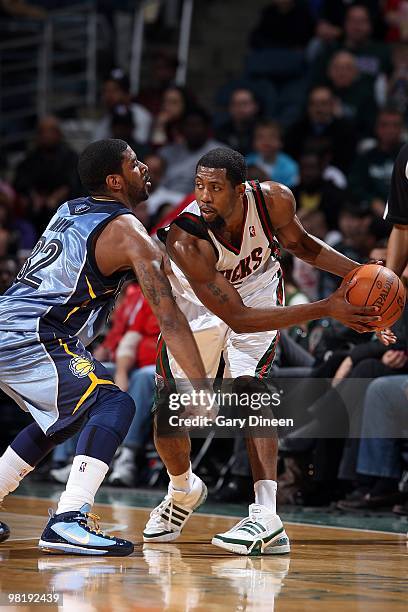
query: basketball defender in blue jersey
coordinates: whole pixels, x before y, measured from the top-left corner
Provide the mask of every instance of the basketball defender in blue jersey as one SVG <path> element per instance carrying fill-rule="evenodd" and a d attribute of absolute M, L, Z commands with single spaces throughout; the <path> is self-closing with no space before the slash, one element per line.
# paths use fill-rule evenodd
<path fill-rule="evenodd" d="M 85 348 L 103 329 L 125 278 L 134 273 L 160 324 L 163 337 L 190 379 L 205 379 L 205 371 L 187 321 L 175 303 L 163 267 L 162 255 L 133 213 L 134 206 L 148 197 L 149 182 L 148 169 L 124 141 L 111 139 L 96 142 L 88 146 L 80 157 L 78 168 L 82 184 L 91 195 L 61 204 L 9 290 L 0 299 L 0 386 L 22 409 L 30 412 L 35 421 L 19 434 L 0 459 L 0 503 L 41 460 L 58 444 L 82 429 L 66 490 L 62 493 L 56 512 L 50 519 L 40 539 L 39 548 L 46 552 L 123 556 L 133 552 L 132 542 L 103 534 L 96 523 L 97 517 L 90 512 L 95 495 L 107 472 L 109 464 L 127 432 L 135 412 L 133 400 L 118 388 L 104 368 Z M 0 533 L 7 534 L 7 527 L 0 523 Z"/>

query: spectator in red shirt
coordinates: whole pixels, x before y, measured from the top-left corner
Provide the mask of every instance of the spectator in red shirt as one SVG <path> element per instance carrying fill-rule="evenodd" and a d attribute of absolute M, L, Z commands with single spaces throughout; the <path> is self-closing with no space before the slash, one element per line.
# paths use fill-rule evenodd
<path fill-rule="evenodd" d="M 120 341 L 116 351 L 116 367 L 115 382 L 123 391 L 128 391 L 130 382 L 129 377 L 132 370 L 155 364 L 157 340 L 160 330 L 157 320 L 152 311 L 147 301 L 143 298 L 142 304 L 132 324 L 130 325 Z"/>
<path fill-rule="evenodd" d="M 127 328 L 116 349 L 116 367 L 115 382 L 122 389 L 127 391 L 136 403 L 136 413 L 131 426 L 120 450 L 120 454 L 115 460 L 108 480 L 110 484 L 125 486 L 132 486 L 136 483 L 137 469 L 141 459 L 144 455 L 145 442 L 149 435 L 151 426 L 151 410 L 154 393 L 154 377 L 157 339 L 160 331 L 158 323 L 147 301 L 142 297 L 142 303 L 133 321 Z"/>

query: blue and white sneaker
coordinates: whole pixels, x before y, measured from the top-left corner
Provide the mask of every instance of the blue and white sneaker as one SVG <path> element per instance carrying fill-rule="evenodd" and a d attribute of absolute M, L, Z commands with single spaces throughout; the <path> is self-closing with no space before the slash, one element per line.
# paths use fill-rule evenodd
<path fill-rule="evenodd" d="M 134 545 L 129 541 L 107 535 L 100 530 L 98 523 L 99 517 L 89 512 L 90 506 L 86 503 L 80 510 L 67 512 L 56 515 L 50 511 L 50 518 L 43 532 L 38 547 L 44 552 L 49 553 L 115 556 L 128 556 L 134 551 Z M 89 518 L 93 523 L 92 528 L 88 523 Z"/>
<path fill-rule="evenodd" d="M 163 500 L 151 513 L 148 521 L 143 532 L 143 538 L 144 542 L 169 542 L 178 538 L 187 521 L 193 512 L 195 510 L 205 502 L 207 495 L 207 488 L 204 483 L 198 476 L 194 475 L 193 485 L 191 489 L 188 493 L 174 489 L 170 481 L 169 485 L 168 493 Z"/>
<path fill-rule="evenodd" d="M 234 553 L 251 556 L 286 554 L 290 552 L 290 543 L 281 520 L 279 516 L 270 512 L 270 510 L 264 506 L 259 504 L 251 504 L 249 507 L 249 516 L 241 520 L 227 532 L 215 535 L 212 540 L 212 544 Z"/>
<path fill-rule="evenodd" d="M 7 525 L 1 521 L 0 522 L 0 543 L 3 542 L 9 538 L 10 534 L 10 530 L 8 526 L 9 525 Z"/>

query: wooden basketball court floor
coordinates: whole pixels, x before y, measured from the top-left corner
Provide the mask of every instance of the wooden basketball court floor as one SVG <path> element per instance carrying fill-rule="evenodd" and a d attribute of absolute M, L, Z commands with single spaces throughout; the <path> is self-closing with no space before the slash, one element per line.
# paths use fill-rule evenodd
<path fill-rule="evenodd" d="M 134 555 L 124 558 L 91 558 L 40 554 L 36 546 L 50 506 L 55 507 L 56 492 L 52 486 L 41 489 L 41 498 L 31 488 L 22 495 L 8 497 L 0 516 L 13 530 L 9 540 L 0 545 L 0 610 L 66 610 L 74 612 L 93 612 L 162 610 L 174 612 L 213 611 L 312 612 L 383 612 L 408 610 L 408 554 L 405 519 L 399 524 L 405 533 L 391 533 L 286 522 L 286 528 L 292 543 L 291 555 L 272 557 L 245 557 L 233 555 L 211 545 L 212 535 L 231 526 L 238 518 L 209 514 L 205 505 L 202 513 L 193 515 L 179 540 L 171 544 L 142 544 L 141 532 L 153 501 L 142 495 L 131 498 L 131 504 L 124 503 L 120 493 L 111 489 L 110 503 L 95 504 L 94 511 L 101 515 L 103 528 L 133 540 L 136 544 Z M 5 606 L 8 593 L 56 593 L 63 594 L 63 606 L 47 605 Z"/>

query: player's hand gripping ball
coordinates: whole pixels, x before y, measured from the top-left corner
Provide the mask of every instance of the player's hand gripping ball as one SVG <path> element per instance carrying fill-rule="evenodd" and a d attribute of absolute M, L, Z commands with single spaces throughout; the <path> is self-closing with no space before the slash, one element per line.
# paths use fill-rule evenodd
<path fill-rule="evenodd" d="M 366 325 L 378 331 L 391 327 L 400 317 L 405 306 L 406 294 L 406 290 L 398 276 L 391 270 L 379 264 L 367 264 L 358 267 L 347 274 L 344 278 L 342 284 L 343 285 L 353 279 L 357 281 L 350 289 L 347 294 L 347 298 L 350 303 L 357 306 L 376 306 L 379 308 L 378 315 L 382 317 L 382 320 L 376 323 L 370 323 Z"/>

